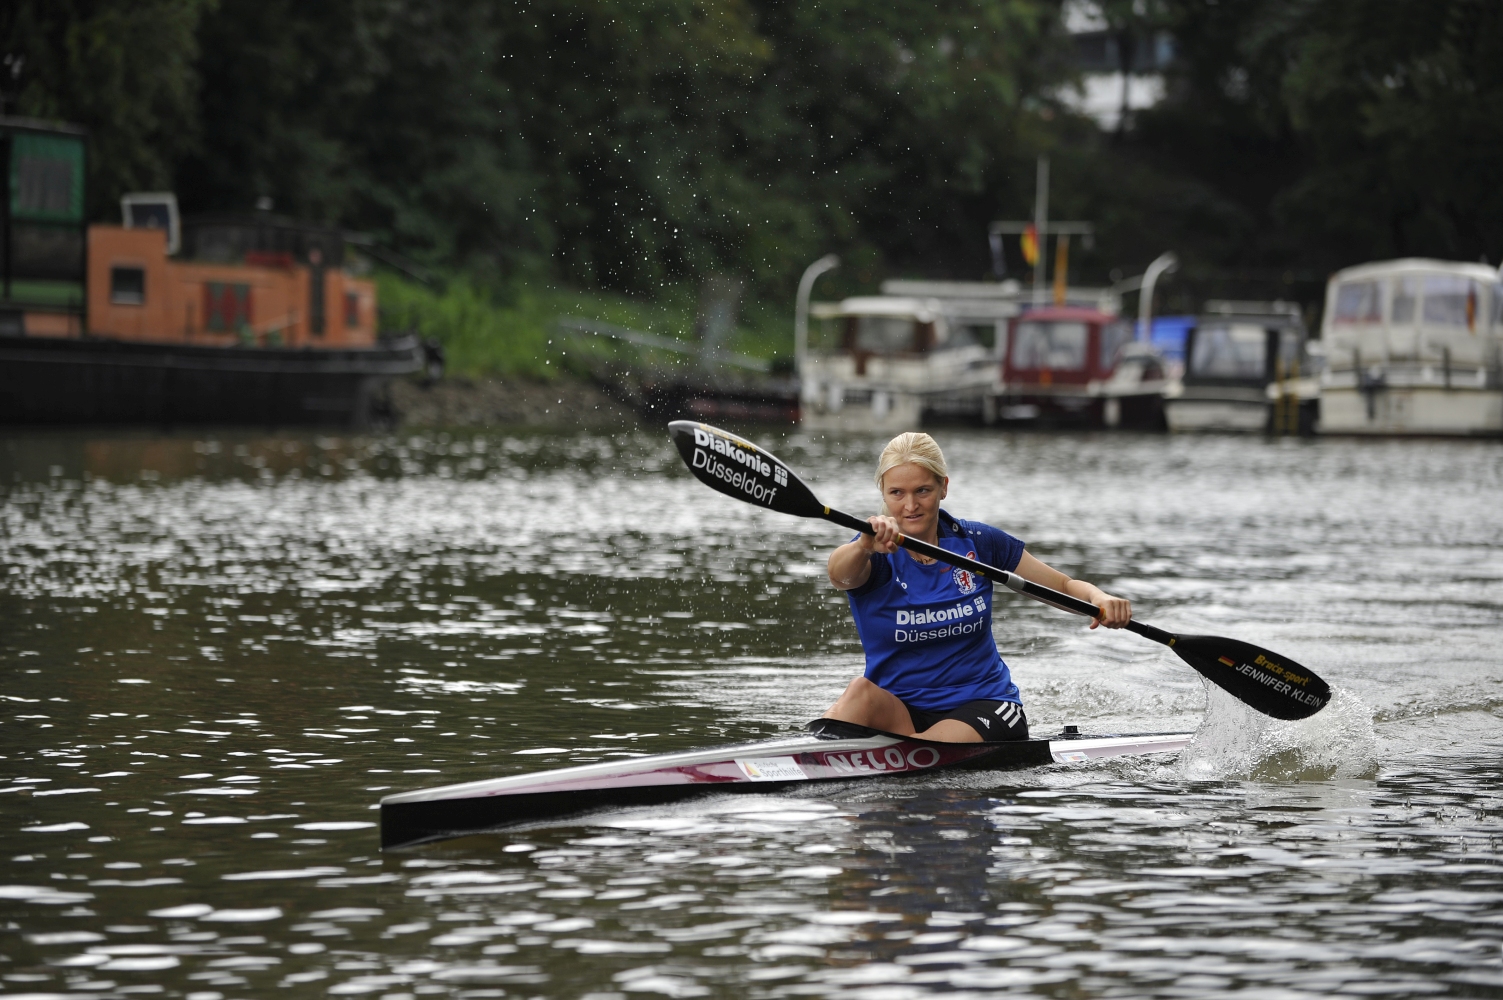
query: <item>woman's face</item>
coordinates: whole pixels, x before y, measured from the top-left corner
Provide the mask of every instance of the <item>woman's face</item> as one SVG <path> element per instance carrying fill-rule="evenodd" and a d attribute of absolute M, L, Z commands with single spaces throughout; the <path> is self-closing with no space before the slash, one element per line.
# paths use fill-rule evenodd
<path fill-rule="evenodd" d="M 903 534 L 923 539 L 929 537 L 937 528 L 939 505 L 947 490 L 948 478 L 941 480 L 930 471 L 913 463 L 904 463 L 889 470 L 883 477 L 883 497 L 887 514 L 897 520 Z"/>

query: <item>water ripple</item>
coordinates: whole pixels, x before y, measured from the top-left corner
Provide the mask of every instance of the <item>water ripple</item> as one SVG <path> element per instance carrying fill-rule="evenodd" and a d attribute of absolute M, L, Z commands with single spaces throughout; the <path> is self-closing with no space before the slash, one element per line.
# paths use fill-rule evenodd
<path fill-rule="evenodd" d="M 843 600 L 823 585 L 823 556 L 843 533 L 817 521 L 774 518 L 702 490 L 658 435 L 434 434 L 380 436 L 13 437 L 0 446 L 0 700 L 0 817 L 7 825 L 0 917 L 12 931 L 0 975 L 9 994 L 117 997 L 156 992 L 202 1000 L 265 994 L 401 997 L 829 996 L 834 997 L 1502 995 L 1503 863 L 1500 631 L 1503 454 L 1490 442 L 1359 442 L 942 433 L 953 463 L 952 509 L 1008 527 L 1044 559 L 1133 599 L 1143 617 L 1173 630 L 1218 632 L 1289 652 L 1334 683 L 1334 704 L 1311 720 L 1286 724 L 1251 714 L 1156 646 L 1009 597 L 996 633 L 1041 732 L 1069 723 L 1104 731 L 1198 730 L 1182 755 L 1000 774 L 968 772 L 620 809 L 385 856 L 376 849 L 374 802 L 388 791 L 786 732 L 822 711 L 862 662 Z M 830 502 L 859 513 L 873 506 L 869 469 L 881 442 L 792 435 L 771 441 Z"/>

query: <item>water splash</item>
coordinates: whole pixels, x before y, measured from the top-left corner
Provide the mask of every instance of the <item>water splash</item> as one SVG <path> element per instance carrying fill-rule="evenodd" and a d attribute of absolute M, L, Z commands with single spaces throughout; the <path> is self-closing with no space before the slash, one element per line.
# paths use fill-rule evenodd
<path fill-rule="evenodd" d="M 1293 722 L 1263 716 L 1214 686 L 1208 685 L 1206 715 L 1193 743 L 1183 752 L 1176 768 L 1182 777 L 1192 780 L 1217 780 L 1237 777 L 1255 780 L 1301 781 L 1373 777 L 1379 765 L 1379 743 L 1373 727 L 1373 709 L 1345 688 L 1334 688 L 1330 703 L 1314 716 Z"/>

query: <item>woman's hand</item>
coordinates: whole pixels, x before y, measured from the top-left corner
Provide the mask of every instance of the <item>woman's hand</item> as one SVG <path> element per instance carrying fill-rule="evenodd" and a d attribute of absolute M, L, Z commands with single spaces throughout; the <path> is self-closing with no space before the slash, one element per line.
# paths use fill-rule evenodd
<path fill-rule="evenodd" d="M 897 540 L 901 535 L 896 519 L 888 516 L 873 516 L 868 519 L 874 534 L 861 533 L 853 540 L 837 548 L 831 555 L 827 564 L 827 572 L 831 585 L 842 592 L 862 586 L 869 579 L 871 572 L 871 557 L 874 553 L 891 554 L 899 549 Z"/>
<path fill-rule="evenodd" d="M 868 518 L 868 522 L 873 528 L 873 535 L 862 534 L 858 542 L 865 551 L 887 554 L 894 554 L 899 548 L 898 540 L 902 534 L 895 518 L 883 515 L 876 515 Z"/>
<path fill-rule="evenodd" d="M 1101 625 L 1111 628 L 1123 628 L 1132 617 L 1131 605 L 1128 600 L 1116 597 L 1097 590 L 1099 595 L 1094 601 L 1101 612 L 1101 616 L 1093 620 L 1090 626 L 1093 629 Z"/>

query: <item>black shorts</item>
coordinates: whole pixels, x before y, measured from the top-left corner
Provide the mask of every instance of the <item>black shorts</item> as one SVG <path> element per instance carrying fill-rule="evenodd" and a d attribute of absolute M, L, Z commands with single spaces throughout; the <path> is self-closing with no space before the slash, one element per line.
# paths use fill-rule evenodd
<path fill-rule="evenodd" d="M 1027 720 L 1021 705 L 1015 702 L 988 700 L 975 700 L 945 712 L 929 712 L 906 705 L 916 733 L 923 733 L 941 720 L 951 719 L 965 723 L 977 732 L 985 742 L 1027 740 L 1029 735 Z"/>

